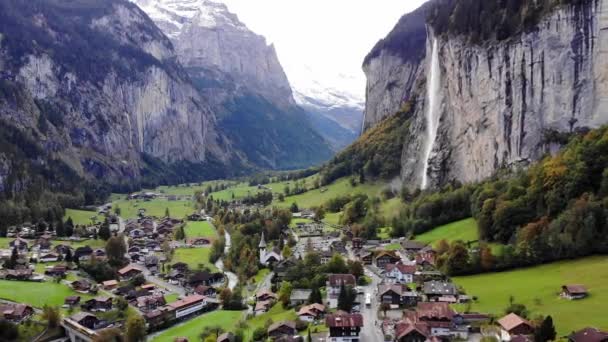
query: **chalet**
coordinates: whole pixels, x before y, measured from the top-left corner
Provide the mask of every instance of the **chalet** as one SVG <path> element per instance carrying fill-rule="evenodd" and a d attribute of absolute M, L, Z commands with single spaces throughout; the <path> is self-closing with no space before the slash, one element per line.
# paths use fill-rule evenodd
<path fill-rule="evenodd" d="M 64 256 L 69 253 L 72 253 L 73 255 L 73 248 L 69 246 L 61 244 L 57 245 L 53 248 L 53 250 L 54 252 L 63 256 Z"/>
<path fill-rule="evenodd" d="M 151 295 L 147 296 L 140 297 L 136 299 L 136 305 L 138 309 L 145 312 L 155 310 L 167 304 L 164 296 L 160 295 Z"/>
<path fill-rule="evenodd" d="M 306 303 L 310 297 L 312 290 L 306 289 L 295 289 L 291 291 L 290 300 L 290 304 L 291 306 L 295 306 L 302 305 Z"/>
<path fill-rule="evenodd" d="M 324 305 L 315 303 L 310 305 L 304 306 L 299 310 L 297 314 L 299 320 L 307 322 L 312 322 L 321 318 L 325 314 L 326 310 Z"/>
<path fill-rule="evenodd" d="M 534 328 L 531 323 L 517 315 L 513 313 L 511 313 L 506 316 L 498 320 L 497 322 L 501 329 L 501 341 L 510 341 L 512 337 L 519 335 L 534 335 Z"/>
<path fill-rule="evenodd" d="M 328 250 L 324 250 L 326 251 L 322 251 L 319 253 L 320 259 L 320 263 L 323 265 L 327 264 L 332 258 L 334 253 Z"/>
<path fill-rule="evenodd" d="M 398 283 L 414 283 L 414 275 L 416 271 L 416 266 L 412 266 L 401 263 L 391 264 L 386 265 L 385 270 L 385 276 Z"/>
<path fill-rule="evenodd" d="M 211 286 L 199 285 L 194 290 L 195 293 L 199 295 L 210 297 L 213 297 L 217 295 L 217 291 L 212 287 Z"/>
<path fill-rule="evenodd" d="M 53 277 L 62 277 L 66 275 L 67 271 L 67 266 L 61 265 L 55 265 L 45 269 L 45 275 Z"/>
<path fill-rule="evenodd" d="M 184 272 L 177 270 L 173 270 L 169 272 L 169 273 L 165 278 L 170 282 L 174 283 L 178 283 L 185 279 L 186 277 L 185 272 Z"/>
<path fill-rule="evenodd" d="M 188 216 L 188 221 L 204 221 L 205 219 L 203 215 L 196 213 L 194 213 Z"/>
<path fill-rule="evenodd" d="M 21 252 L 29 250 L 28 249 L 28 241 L 20 237 L 17 238 L 9 242 L 9 246 L 11 250 L 16 248 L 17 250 Z"/>
<path fill-rule="evenodd" d="M 51 241 L 51 237 L 48 235 L 43 235 L 42 237 L 38 239 L 36 243 L 32 248 L 41 252 L 46 252 L 50 251 L 52 246 Z"/>
<path fill-rule="evenodd" d="M 33 315 L 34 311 L 32 307 L 24 304 L 4 304 L 0 303 L 0 317 L 6 320 L 11 322 L 18 323 L 23 321 Z"/>
<path fill-rule="evenodd" d="M 421 250 L 416 254 L 415 258 L 416 264 L 423 267 L 434 266 L 437 254 L 430 246 L 427 246 Z"/>
<path fill-rule="evenodd" d="M 188 271 L 189 267 L 188 264 L 182 262 L 178 262 L 174 264 L 171 267 L 172 270 L 177 270 L 183 272 L 184 272 Z"/>
<path fill-rule="evenodd" d="M 293 336 L 297 334 L 296 326 L 295 322 L 289 321 L 278 322 L 273 324 L 269 326 L 267 331 L 270 338 L 275 339 L 279 338 L 283 336 Z"/>
<path fill-rule="evenodd" d="M 59 255 L 58 255 L 54 253 L 46 253 L 44 254 L 43 254 L 39 257 L 39 261 L 43 263 L 50 262 L 55 262 L 59 260 Z"/>
<path fill-rule="evenodd" d="M 192 246 L 207 246 L 211 245 L 212 241 L 210 239 L 203 237 L 196 237 L 194 238 L 190 238 L 187 243 Z"/>
<path fill-rule="evenodd" d="M 355 249 L 360 249 L 362 248 L 364 243 L 363 239 L 359 238 L 353 238 L 352 241 L 352 248 Z"/>
<path fill-rule="evenodd" d="M 374 254 L 373 253 L 368 251 L 369 252 L 363 252 L 360 254 L 360 258 L 361 262 L 365 265 L 372 265 L 373 263 L 373 258 Z"/>
<path fill-rule="evenodd" d="M 344 242 L 340 240 L 335 240 L 330 243 L 330 247 L 331 251 L 335 254 L 346 255 L 348 252 L 346 248 L 346 246 Z"/>
<path fill-rule="evenodd" d="M 574 285 L 563 285 L 562 288 L 561 296 L 564 298 L 571 300 L 582 299 L 588 296 L 588 292 L 584 285 L 576 284 L 572 284 Z"/>
<path fill-rule="evenodd" d="M 397 256 L 394 252 L 390 251 L 381 251 L 376 255 L 375 260 L 375 264 L 378 268 L 383 269 L 389 264 L 395 264 L 401 261 L 401 258 Z"/>
<path fill-rule="evenodd" d="M 429 327 L 426 323 L 422 322 L 403 321 L 396 324 L 395 329 L 396 342 L 422 342 L 429 341 L 430 333 Z"/>
<path fill-rule="evenodd" d="M 118 269 L 118 274 L 121 279 L 124 280 L 128 280 L 133 278 L 143 273 L 142 270 L 131 264 L 123 268 L 119 270 Z"/>
<path fill-rule="evenodd" d="M 265 313 L 269 311 L 273 304 L 273 300 L 260 300 L 262 301 L 257 301 L 254 308 L 254 315 L 260 315 Z"/>
<path fill-rule="evenodd" d="M 102 282 L 102 287 L 103 285 L 104 290 L 112 290 L 118 287 L 118 281 L 116 280 L 109 280 L 107 281 Z"/>
<path fill-rule="evenodd" d="M 85 301 L 81 306 L 83 310 L 94 312 L 100 311 L 103 312 L 110 311 L 112 308 L 112 297 L 97 297 L 92 299 Z"/>
<path fill-rule="evenodd" d="M 342 314 L 339 313 L 326 316 L 326 325 L 329 329 L 328 337 L 327 341 L 338 342 L 357 342 L 360 340 L 359 335 L 364 323 L 362 314 Z"/>
<path fill-rule="evenodd" d="M 289 258 L 281 261 L 274 265 L 274 269 L 273 270 L 278 281 L 280 281 L 286 277 L 288 270 L 296 265 L 296 260 L 293 258 Z"/>
<path fill-rule="evenodd" d="M 588 327 L 573 333 L 568 337 L 569 342 L 608 342 L 608 332 L 602 331 L 595 328 Z"/>
<path fill-rule="evenodd" d="M 92 314 L 84 312 L 80 312 L 64 319 L 62 324 L 70 341 L 91 341 L 97 337 L 97 331 L 106 328 L 111 327 L 109 323 L 101 320 Z"/>
<path fill-rule="evenodd" d="M 257 293 L 256 294 L 256 300 L 259 301 L 274 301 L 277 299 L 277 295 L 274 293 L 270 291 L 266 290 L 262 290 Z"/>
<path fill-rule="evenodd" d="M 92 254 L 93 254 L 93 249 L 89 246 L 85 246 L 81 247 L 78 247 L 74 252 L 74 256 L 73 254 L 74 259 L 80 260 L 81 261 L 88 260 L 90 259 Z"/>
<path fill-rule="evenodd" d="M 78 279 L 80 280 L 73 281 L 70 285 L 74 291 L 84 293 L 86 293 L 90 291 L 92 286 L 90 282 L 88 280 L 84 279 Z"/>
<path fill-rule="evenodd" d="M 452 302 L 452 299 L 455 299 L 458 295 L 458 290 L 455 284 L 449 282 L 441 281 L 429 281 L 424 283 L 422 292 L 430 302 L 437 301 Z"/>
<path fill-rule="evenodd" d="M 206 306 L 206 297 L 198 295 L 191 295 L 174 302 L 166 305 L 172 308 L 175 313 L 175 318 L 178 319 L 197 313 L 204 309 Z"/>
<path fill-rule="evenodd" d="M 217 273 L 211 273 L 207 271 L 200 271 L 192 274 L 188 280 L 188 285 L 193 288 L 195 288 L 200 285 L 211 286 L 218 283 L 224 281 L 224 277 L 223 273 L 215 272 Z"/>
<path fill-rule="evenodd" d="M 455 313 L 450 307 L 448 303 L 440 303 L 420 302 L 417 304 L 416 311 L 417 321 L 426 323 L 432 336 L 449 336 L 453 335 L 454 324 L 453 320 Z"/>
<path fill-rule="evenodd" d="M 144 258 L 144 264 L 145 266 L 150 272 L 155 273 L 159 271 L 159 258 L 155 255 L 149 255 Z"/>
<path fill-rule="evenodd" d="M 164 326 L 170 321 L 175 318 L 175 314 L 174 309 L 169 306 L 165 306 L 145 313 L 143 316 L 149 328 L 154 329 Z"/>
<path fill-rule="evenodd" d="M 80 296 L 69 296 L 65 298 L 64 303 L 64 307 L 73 307 L 77 306 L 80 302 L 81 298 Z"/>
<path fill-rule="evenodd" d="M 401 245 L 404 250 L 410 254 L 414 255 L 416 254 L 424 248 L 425 248 L 426 244 L 419 242 L 411 240 L 406 240 L 401 242 Z"/>
<path fill-rule="evenodd" d="M 217 338 L 216 342 L 234 342 L 235 340 L 235 335 L 229 332 L 221 335 Z"/>
<path fill-rule="evenodd" d="M 133 246 L 129 248 L 127 252 L 129 254 L 134 254 L 139 253 L 141 252 L 141 248 L 138 246 Z"/>
<path fill-rule="evenodd" d="M 418 301 L 418 295 L 412 291 L 406 286 L 398 284 L 388 284 L 384 285 L 380 285 L 378 289 L 378 293 L 381 303 L 398 306 L 406 305 L 407 306 L 415 306 Z"/>
<path fill-rule="evenodd" d="M 98 259 L 105 259 L 106 257 L 106 253 L 104 249 L 96 249 L 95 251 L 94 249 L 93 255 Z"/>

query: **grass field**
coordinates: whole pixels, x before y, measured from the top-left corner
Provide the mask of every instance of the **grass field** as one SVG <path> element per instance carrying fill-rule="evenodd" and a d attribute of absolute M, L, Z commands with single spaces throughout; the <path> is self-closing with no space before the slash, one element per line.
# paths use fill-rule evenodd
<path fill-rule="evenodd" d="M 79 225 L 87 225 L 92 223 L 100 222 L 105 218 L 93 211 L 80 210 L 74 209 L 66 209 L 64 217 L 64 221 L 71 217 L 74 224 Z M 95 222 L 90 219 L 95 216 Z"/>
<path fill-rule="evenodd" d="M 516 303 L 524 303 L 531 312 L 532 317 L 539 314 L 552 316 L 557 330 L 560 336 L 566 335 L 573 331 L 589 326 L 593 326 L 603 329 L 608 329 L 608 320 L 604 314 L 608 300 L 608 256 L 595 256 L 572 261 L 566 261 L 506 272 L 453 278 L 457 284 L 463 286 L 469 295 L 478 297 L 478 301 L 472 305 L 472 311 L 487 312 L 501 316 L 508 304 L 509 296 L 513 295 Z M 574 301 L 561 299 L 557 296 L 563 284 L 584 284 L 590 292 L 590 296 L 584 300 Z"/>
<path fill-rule="evenodd" d="M 257 316 L 256 316 L 251 319 L 246 321 L 248 327 L 245 331 L 245 341 L 251 341 L 252 339 L 253 333 L 257 328 L 266 326 L 265 325 L 270 318 L 274 323 L 286 320 L 295 320 L 297 317 L 296 313 L 293 309 L 289 310 L 285 310 L 279 302 L 273 306 L 267 313 Z"/>
<path fill-rule="evenodd" d="M 51 245 L 55 246 L 60 244 L 69 245 L 75 248 L 84 246 L 88 245 L 93 248 L 101 248 L 105 246 L 105 241 L 100 239 L 96 240 L 92 239 L 77 242 L 75 241 L 67 241 L 53 240 Z M 0 238 L 0 249 L 6 249 L 9 247 L 9 243 L 15 239 L 13 238 Z M 36 242 L 33 240 L 28 240 L 30 245 Z"/>
<path fill-rule="evenodd" d="M 323 221 L 329 224 L 339 225 L 337 224 L 339 224 L 342 213 L 340 212 L 336 213 L 326 213 Z"/>
<path fill-rule="evenodd" d="M 381 202 L 379 209 L 380 215 L 390 222 L 391 220 L 399 215 L 399 211 L 402 206 L 401 198 L 397 197 Z"/>
<path fill-rule="evenodd" d="M 188 222 L 185 228 L 185 233 L 187 238 L 199 237 L 203 237 L 210 238 L 214 239 L 218 237 L 216 229 L 214 228 L 212 224 L 206 221 L 200 221 L 196 222 Z"/>
<path fill-rule="evenodd" d="M 218 326 L 227 331 L 233 331 L 236 324 L 241 318 L 243 315 L 243 311 L 229 311 L 220 310 L 205 314 L 174 327 L 166 330 L 151 340 L 154 342 L 173 342 L 176 337 L 186 337 L 190 341 L 199 341 L 199 335 L 205 328 L 205 327 Z"/>
<path fill-rule="evenodd" d="M 210 248 L 177 248 L 175 252 L 174 256 L 172 260 L 173 263 L 182 262 L 188 264 L 191 270 L 197 270 L 201 264 L 208 268 L 212 271 L 217 271 L 217 267 L 209 262 Z"/>
<path fill-rule="evenodd" d="M 179 296 L 179 294 L 175 293 L 171 293 L 164 296 L 164 297 L 167 303 L 172 303 L 178 300 Z"/>
<path fill-rule="evenodd" d="M 91 298 L 91 296 L 76 293 L 65 284 L 59 284 L 52 282 L 30 282 L 10 281 L 0 280 L 0 298 L 20 303 L 25 303 L 40 308 L 46 304 L 53 306 L 59 306 L 63 305 L 65 298 L 72 295 L 80 295 L 83 300 Z"/>
<path fill-rule="evenodd" d="M 126 219 L 135 218 L 138 216 L 139 209 L 146 209 L 146 215 L 161 217 L 165 217 L 165 210 L 168 208 L 171 217 L 180 219 L 193 213 L 194 209 L 193 203 L 188 201 L 170 201 L 158 199 L 147 201 L 131 201 L 123 199 L 113 202 L 113 208 L 119 207 L 121 211 L 121 217 Z"/>
<path fill-rule="evenodd" d="M 441 226 L 423 234 L 417 236 L 415 239 L 419 241 L 431 244 L 435 244 L 439 241 L 443 239 L 447 240 L 448 242 L 457 240 L 468 241 L 478 240 L 478 233 L 476 221 L 472 218 L 462 220 Z"/>

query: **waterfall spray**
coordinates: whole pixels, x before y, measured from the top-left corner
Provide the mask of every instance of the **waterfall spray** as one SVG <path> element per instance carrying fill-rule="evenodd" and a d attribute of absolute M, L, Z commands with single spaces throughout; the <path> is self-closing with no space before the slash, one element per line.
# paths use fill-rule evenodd
<path fill-rule="evenodd" d="M 432 45 L 431 61 L 427 76 L 427 94 L 428 102 L 426 114 L 426 139 L 424 149 L 424 166 L 422 170 L 422 178 L 421 187 L 423 190 L 427 188 L 429 181 L 428 177 L 429 161 L 433 149 L 434 143 L 436 139 L 439 122 L 439 107 L 440 79 L 439 56 L 437 39 L 434 39 Z"/>

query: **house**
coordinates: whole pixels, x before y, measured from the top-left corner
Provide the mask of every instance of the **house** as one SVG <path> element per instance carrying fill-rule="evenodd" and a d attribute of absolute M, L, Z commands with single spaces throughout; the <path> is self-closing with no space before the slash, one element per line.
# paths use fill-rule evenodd
<path fill-rule="evenodd" d="M 72 253 L 73 255 L 73 251 L 72 247 L 66 245 L 60 244 L 58 245 L 56 245 L 53 249 L 54 252 L 63 256 L 64 256 L 69 253 Z"/>
<path fill-rule="evenodd" d="M 319 253 L 320 259 L 320 263 L 323 265 L 327 264 L 332 258 L 333 256 L 333 252 L 328 250 L 326 250 Z"/>
<path fill-rule="evenodd" d="M 415 260 L 417 265 L 425 267 L 432 266 L 434 267 L 437 254 L 430 246 L 426 246 L 426 247 L 419 251 L 416 255 Z"/>
<path fill-rule="evenodd" d="M 349 287 L 349 286 L 354 288 L 356 285 L 356 280 L 353 274 L 330 274 L 326 283 L 327 295 L 328 300 L 330 308 L 336 308 L 338 303 L 338 297 L 341 291 L 342 286 Z"/>
<path fill-rule="evenodd" d="M 94 312 L 99 311 L 103 312 L 112 310 L 112 298 L 110 297 L 97 297 L 92 299 L 91 299 L 84 302 L 81 306 L 83 310 Z"/>
<path fill-rule="evenodd" d="M 163 295 L 151 295 L 147 296 L 140 297 L 136 299 L 136 305 L 138 309 L 144 311 L 144 312 L 151 311 L 166 305 L 166 301 Z"/>
<path fill-rule="evenodd" d="M 9 242 L 9 246 L 11 250 L 16 248 L 18 251 L 23 252 L 28 250 L 28 241 L 20 237 L 17 238 Z"/>
<path fill-rule="evenodd" d="M 401 241 L 401 245 L 404 250 L 410 254 L 414 255 L 416 254 L 424 248 L 426 247 L 426 244 L 416 241 L 410 240 L 406 240 L 402 242 Z"/>
<path fill-rule="evenodd" d="M 296 265 L 296 260 L 293 258 L 289 258 L 281 261 L 274 265 L 273 271 L 274 271 L 276 279 L 280 281 L 286 277 L 288 270 Z"/>
<path fill-rule="evenodd" d="M 88 280 L 84 279 L 80 279 L 75 281 L 74 281 L 70 284 L 73 290 L 77 292 L 86 293 L 90 291 L 91 289 L 91 284 Z"/>
<path fill-rule="evenodd" d="M 85 261 L 90 259 L 92 254 L 93 254 L 93 249 L 89 246 L 84 246 L 82 247 L 78 247 L 74 252 L 74 256 L 73 254 L 74 259 L 82 261 Z"/>
<path fill-rule="evenodd" d="M 187 221 L 204 221 L 205 219 L 203 215 L 196 213 L 192 213 L 194 214 L 189 215 L 187 219 L 189 220 Z"/>
<path fill-rule="evenodd" d="M 588 292 L 584 285 L 576 284 L 572 284 L 574 285 L 563 285 L 562 288 L 561 296 L 564 298 L 571 300 L 582 299 L 588 296 Z"/>
<path fill-rule="evenodd" d="M 455 284 L 450 282 L 440 281 L 429 281 L 424 283 L 423 288 L 423 293 L 426 297 L 428 301 L 432 302 L 434 301 L 455 302 L 455 299 L 458 295 L 458 290 Z"/>
<path fill-rule="evenodd" d="M 0 303 L 0 317 L 6 320 L 11 322 L 18 323 L 23 321 L 33 315 L 34 311 L 32 307 L 28 305 L 22 304 L 14 304 L 12 303 L 8 304 L 4 304 Z"/>
<path fill-rule="evenodd" d="M 401 261 L 401 258 L 396 255 L 395 252 L 391 251 L 381 251 L 376 255 L 375 260 L 375 264 L 378 268 L 383 269 L 384 269 L 386 265 L 391 264 L 395 264 Z"/>
<path fill-rule="evenodd" d="M 187 272 L 189 268 L 187 263 L 182 262 L 178 262 L 174 264 L 171 267 L 172 270 L 176 270 L 182 272 Z"/>
<path fill-rule="evenodd" d="M 355 249 L 361 249 L 363 247 L 363 243 L 364 243 L 363 239 L 359 238 L 353 238 L 352 241 L 352 248 Z"/>
<path fill-rule="evenodd" d="M 260 301 L 257 301 L 254 308 L 254 315 L 259 315 L 268 312 L 272 306 L 273 302 L 274 301 L 268 300 L 264 300 Z"/>
<path fill-rule="evenodd" d="M 270 338 L 275 339 L 279 338 L 283 336 L 293 336 L 297 334 L 296 326 L 295 322 L 289 321 L 278 322 L 270 325 L 267 331 Z"/>
<path fill-rule="evenodd" d="M 67 266 L 61 265 L 55 265 L 53 266 L 45 269 L 45 275 L 53 277 L 63 277 L 66 275 L 67 271 Z"/>
<path fill-rule="evenodd" d="M 73 307 L 77 306 L 80 302 L 81 298 L 80 296 L 69 296 L 65 298 L 64 303 L 64 307 Z"/>
<path fill-rule="evenodd" d="M 398 342 L 424 342 L 429 340 L 430 332 L 429 328 L 427 324 L 423 322 L 416 322 L 404 321 L 396 324 L 395 329 L 395 340 Z"/>
<path fill-rule="evenodd" d="M 328 337 L 327 341 L 334 342 L 359 342 L 359 335 L 364 323 L 362 314 L 348 314 L 338 313 L 336 314 L 328 315 L 326 318 L 326 325 L 329 329 Z"/>
<path fill-rule="evenodd" d="M 455 327 L 453 320 L 456 313 L 449 305 L 448 303 L 438 302 L 418 302 L 415 312 L 417 322 L 421 322 L 426 323 L 432 336 L 442 336 L 444 337 L 453 335 L 453 330 Z"/>
<path fill-rule="evenodd" d="M 175 313 L 175 317 L 173 318 L 179 319 L 191 315 L 200 311 L 204 309 L 207 305 L 206 301 L 206 297 L 199 295 L 190 295 L 192 296 L 187 296 L 177 301 L 168 304 L 169 307 L 172 308 Z"/>
<path fill-rule="evenodd" d="M 159 327 L 164 326 L 170 321 L 174 319 L 175 314 L 173 308 L 168 306 L 164 306 L 156 310 L 146 312 L 143 316 L 147 324 L 150 329 L 155 330 Z"/>
<path fill-rule="evenodd" d="M 295 289 L 291 291 L 290 300 L 290 304 L 291 306 L 295 306 L 302 305 L 306 303 L 310 297 L 312 290 L 306 289 Z"/>
<path fill-rule="evenodd" d="M 297 314 L 299 319 L 306 322 L 312 322 L 320 318 L 325 314 L 326 310 L 324 305 L 315 303 L 310 305 L 304 306 L 299 310 Z"/>
<path fill-rule="evenodd" d="M 396 282 L 401 283 L 405 283 L 409 284 L 414 282 L 414 275 L 416 271 L 416 266 L 406 265 L 402 263 L 395 264 L 387 264 L 385 268 L 385 275 Z"/>
<path fill-rule="evenodd" d="M 94 249 L 93 256 L 94 256 L 98 259 L 105 259 L 106 257 L 106 253 L 104 249 L 96 249 L 95 251 Z"/>
<path fill-rule="evenodd" d="M 143 273 L 142 270 L 131 264 L 129 264 L 123 268 L 119 270 L 118 269 L 118 274 L 122 280 L 129 280 Z"/>
<path fill-rule="evenodd" d="M 277 299 L 277 295 L 270 291 L 266 290 L 261 290 L 257 293 L 256 294 L 256 300 L 259 301 L 274 301 Z"/>
<path fill-rule="evenodd" d="M 209 246 L 212 242 L 210 239 L 202 237 L 196 237 L 188 240 L 188 244 L 192 246 Z"/>
<path fill-rule="evenodd" d="M 102 282 L 102 287 L 103 285 L 104 290 L 111 290 L 115 289 L 118 285 L 118 281 L 116 280 L 110 280 Z"/>
<path fill-rule="evenodd" d="M 195 293 L 200 295 L 209 297 L 213 297 L 217 295 L 217 291 L 212 287 L 211 286 L 199 285 L 194 290 Z"/>
<path fill-rule="evenodd" d="M 59 260 L 59 255 L 58 255 L 54 253 L 45 253 L 40 256 L 39 261 L 43 263 L 50 262 L 55 262 Z"/>
<path fill-rule="evenodd" d="M 235 340 L 235 335 L 229 332 L 221 335 L 217 338 L 216 342 L 234 342 Z"/>
<path fill-rule="evenodd" d="M 155 255 L 150 255 L 145 257 L 144 262 L 145 267 L 151 272 L 153 273 L 157 273 L 159 269 L 159 258 Z"/>
<path fill-rule="evenodd" d="M 573 333 L 568 337 L 569 342 L 608 342 L 608 332 L 602 331 L 595 328 L 588 327 Z"/>
<path fill-rule="evenodd" d="M 195 288 L 200 285 L 210 286 L 224 281 L 224 274 L 218 272 L 212 273 L 205 271 L 195 272 L 188 280 L 189 287 Z"/>
<path fill-rule="evenodd" d="M 33 273 L 32 269 L 20 269 L 0 271 L 0 279 L 2 276 L 7 280 L 11 280 L 24 281 L 32 279 Z"/>
<path fill-rule="evenodd" d="M 372 265 L 373 263 L 373 258 L 374 254 L 372 252 L 368 251 L 366 252 L 361 253 L 360 257 L 359 257 L 361 261 L 364 265 Z"/>
<path fill-rule="evenodd" d="M 501 329 L 501 333 L 500 336 L 502 341 L 510 341 L 512 337 L 519 335 L 534 335 L 534 328 L 530 322 L 522 318 L 514 313 L 511 313 L 506 316 L 498 320 L 497 322 Z"/>
<path fill-rule="evenodd" d="M 386 304 L 398 306 L 404 305 L 409 306 L 415 306 L 418 301 L 418 295 L 410 290 L 407 286 L 398 284 L 386 284 L 379 286 L 378 293 L 381 303 Z"/>

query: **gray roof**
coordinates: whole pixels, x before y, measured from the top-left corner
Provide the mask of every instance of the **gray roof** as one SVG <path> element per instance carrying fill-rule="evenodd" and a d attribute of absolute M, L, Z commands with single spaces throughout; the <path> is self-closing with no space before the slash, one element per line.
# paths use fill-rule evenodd
<path fill-rule="evenodd" d="M 312 290 L 306 289 L 294 289 L 291 294 L 290 299 L 291 300 L 308 300 L 312 292 Z"/>
<path fill-rule="evenodd" d="M 435 281 L 424 282 L 423 292 L 428 295 L 458 295 L 458 290 L 455 284 L 447 282 Z"/>

